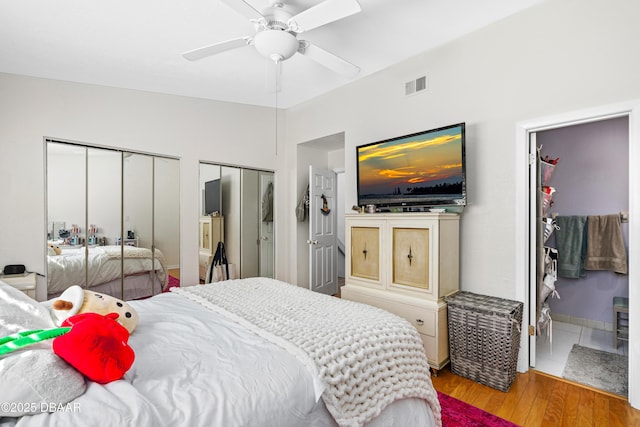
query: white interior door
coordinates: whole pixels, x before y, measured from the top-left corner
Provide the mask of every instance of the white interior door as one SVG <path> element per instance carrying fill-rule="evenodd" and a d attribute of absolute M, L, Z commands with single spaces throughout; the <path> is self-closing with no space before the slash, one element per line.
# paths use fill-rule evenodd
<path fill-rule="evenodd" d="M 529 249 L 530 258 L 529 265 L 529 325 L 533 325 L 537 329 L 537 306 L 538 302 L 537 277 L 537 267 L 539 260 L 537 254 L 537 224 L 536 220 L 537 204 L 537 179 L 536 150 L 537 152 L 536 133 L 533 132 L 529 134 L 529 200 L 529 226 L 530 230 Z M 529 335 L 529 366 L 536 367 L 536 342 L 537 334 L 532 332 L 530 328 Z"/>
<path fill-rule="evenodd" d="M 337 294 L 338 289 L 337 254 L 337 222 L 336 195 L 337 177 L 335 172 L 324 169 L 315 168 L 311 165 L 309 171 L 309 196 L 310 200 L 309 211 L 309 237 L 308 241 L 310 249 L 309 254 L 309 284 L 311 290 L 331 295 Z"/>

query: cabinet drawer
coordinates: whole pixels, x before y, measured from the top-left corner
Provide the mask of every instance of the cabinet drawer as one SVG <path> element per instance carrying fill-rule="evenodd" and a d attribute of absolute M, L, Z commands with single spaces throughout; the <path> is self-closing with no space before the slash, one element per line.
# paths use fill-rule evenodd
<path fill-rule="evenodd" d="M 430 309 L 409 306 L 405 304 L 369 295 L 365 295 L 360 293 L 350 293 L 344 296 L 345 298 L 374 306 L 388 311 L 407 320 L 422 334 L 429 336 L 435 336 L 436 330 L 436 313 Z"/>
<path fill-rule="evenodd" d="M 387 310 L 409 321 L 421 334 L 433 337 L 436 333 L 436 313 L 428 309 L 413 307 L 398 303 L 393 302 L 389 302 L 390 306 Z"/>

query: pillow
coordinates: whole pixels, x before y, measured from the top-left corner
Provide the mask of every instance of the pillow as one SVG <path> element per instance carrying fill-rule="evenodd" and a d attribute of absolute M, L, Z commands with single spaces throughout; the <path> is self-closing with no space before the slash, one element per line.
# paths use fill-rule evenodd
<path fill-rule="evenodd" d="M 4 403 L 0 408 L 0 417 L 14 417 L 47 411 L 49 407 L 56 407 L 67 402 L 84 393 L 86 386 L 84 378 L 80 373 L 53 353 L 51 339 L 33 345 L 17 351 L 0 356 L 0 402 Z M 0 280 L 0 338 L 20 331 L 39 329 L 48 329 L 56 327 L 47 309 L 43 306 L 23 293 Z"/>
<path fill-rule="evenodd" d="M 5 283 L 0 278 L 0 336 L 2 337 L 26 330 L 55 328 L 56 326 L 51 317 L 48 310 L 38 302 L 31 298 L 21 291 Z M 51 348 L 50 344 L 43 348 Z"/>

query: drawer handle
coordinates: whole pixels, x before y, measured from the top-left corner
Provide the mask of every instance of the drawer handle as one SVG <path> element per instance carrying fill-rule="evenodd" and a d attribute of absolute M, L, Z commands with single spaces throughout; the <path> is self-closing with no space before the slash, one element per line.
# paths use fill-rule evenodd
<path fill-rule="evenodd" d="M 420 319 L 416 319 L 416 323 L 419 327 L 420 326 L 424 325 L 424 321 Z"/>

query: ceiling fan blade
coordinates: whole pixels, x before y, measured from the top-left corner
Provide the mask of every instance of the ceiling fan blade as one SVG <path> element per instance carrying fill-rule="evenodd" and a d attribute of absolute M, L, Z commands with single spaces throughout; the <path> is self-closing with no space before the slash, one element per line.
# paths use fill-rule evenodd
<path fill-rule="evenodd" d="M 220 0 L 225 4 L 230 7 L 243 16 L 250 20 L 258 20 L 264 17 L 262 14 L 247 2 L 242 0 Z"/>
<path fill-rule="evenodd" d="M 210 56 L 229 50 L 250 45 L 251 37 L 243 37 L 241 38 L 233 39 L 206 46 L 189 51 L 182 54 L 185 59 L 192 61 L 198 60 L 205 57 Z"/>
<path fill-rule="evenodd" d="M 361 8 L 357 0 L 326 0 L 292 17 L 288 22 L 289 27 L 294 31 L 298 33 L 309 30 L 346 17 L 361 11 Z"/>
<path fill-rule="evenodd" d="M 355 77 L 360 72 L 360 68 L 353 64 L 337 56 L 306 41 L 302 41 L 300 50 L 298 52 L 322 65 L 331 70 L 350 78 Z"/>

